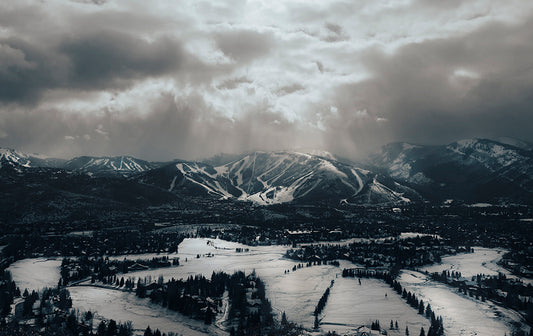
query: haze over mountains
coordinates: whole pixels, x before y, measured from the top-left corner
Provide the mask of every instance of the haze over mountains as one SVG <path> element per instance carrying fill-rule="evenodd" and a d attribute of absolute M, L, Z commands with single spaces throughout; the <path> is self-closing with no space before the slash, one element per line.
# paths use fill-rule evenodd
<path fill-rule="evenodd" d="M 46 190 L 55 195 L 67 193 L 91 198 L 91 202 L 102 198 L 113 202 L 140 205 L 164 204 L 180 197 L 194 196 L 253 202 L 259 206 L 292 202 L 308 204 L 329 200 L 335 204 L 398 204 L 421 201 L 442 202 L 449 199 L 469 203 L 483 202 L 492 203 L 531 203 L 533 199 L 533 145 L 509 137 L 496 140 L 480 139 L 468 139 L 441 146 L 427 146 L 398 143 L 389 144 L 363 162 L 356 163 L 338 159 L 330 153 L 321 151 L 299 152 L 286 151 L 272 152 L 256 152 L 239 155 L 221 155 L 199 162 L 177 160 L 170 162 L 150 162 L 128 156 L 106 157 L 77 157 L 70 160 L 51 159 L 7 149 L 0 149 L 2 185 L 18 185 L 23 189 L 31 185 L 32 190 Z"/>

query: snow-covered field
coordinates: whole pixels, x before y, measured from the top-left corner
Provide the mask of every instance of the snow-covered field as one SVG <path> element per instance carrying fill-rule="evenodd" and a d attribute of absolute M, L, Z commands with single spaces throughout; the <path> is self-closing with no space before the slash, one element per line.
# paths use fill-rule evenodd
<path fill-rule="evenodd" d="M 26 259 L 20 260 L 12 264 L 8 269 L 12 274 L 13 279 L 22 292 L 27 288 L 30 292 L 34 290 L 38 291 L 45 287 L 56 287 L 60 277 L 61 258 L 34 258 L 30 259 Z"/>
<path fill-rule="evenodd" d="M 224 335 L 228 334 L 214 326 L 207 326 L 201 321 L 194 320 L 155 304 L 151 304 L 149 300 L 137 298 L 134 293 L 125 292 L 117 290 L 86 286 L 76 286 L 69 288 L 73 302 L 73 306 L 80 311 L 89 311 L 96 312 L 95 316 L 94 327 L 98 324 L 97 320 L 104 319 L 112 319 L 123 322 L 131 321 L 136 335 L 142 335 L 147 326 L 150 326 L 152 330 L 159 329 L 164 333 L 172 332 L 185 335 Z"/>
<path fill-rule="evenodd" d="M 315 306 L 332 279 L 341 272 L 343 267 L 352 267 L 345 263 L 341 264 L 341 267 L 323 266 L 304 267 L 293 272 L 292 268 L 299 263 L 283 257 L 287 246 L 261 246 L 251 247 L 237 243 L 225 241 L 218 239 L 197 238 L 193 239 L 185 239 L 179 247 L 179 253 L 169 255 L 169 257 L 180 257 L 180 266 L 127 273 L 128 277 L 150 278 L 155 281 L 161 274 L 166 279 L 177 278 L 186 278 L 191 275 L 200 274 L 210 277 L 213 271 L 224 271 L 229 274 L 240 270 L 247 273 L 255 271 L 266 284 L 266 292 L 275 312 L 279 317 L 284 310 L 288 318 L 307 327 L 312 327 L 314 320 L 312 314 Z M 249 252 L 236 252 L 236 248 L 248 248 Z M 131 255 L 126 258 L 137 258 L 137 255 Z M 124 255 L 113 258 L 123 259 Z M 144 257 L 157 256 L 149 254 Z M 285 273 L 286 269 L 291 272 Z"/>
<path fill-rule="evenodd" d="M 436 315 L 442 316 L 446 334 L 448 336 L 472 336 L 476 335 L 493 336 L 510 335 L 512 330 L 510 323 L 516 321 L 521 323 L 522 321 L 518 314 L 511 310 L 499 307 L 489 302 L 484 302 L 472 299 L 460 294 L 453 288 L 441 283 L 429 280 L 424 273 L 412 271 L 402 271 L 398 280 L 407 291 L 410 291 L 427 304 L 429 302 Z"/>
<path fill-rule="evenodd" d="M 443 257 L 441 263 L 420 268 L 422 271 L 435 272 L 442 272 L 443 270 L 461 272 L 462 276 L 466 278 L 470 278 L 478 274 L 493 275 L 504 274 L 509 278 L 518 278 L 510 273 L 509 271 L 497 264 L 497 262 L 501 259 L 503 254 L 507 252 L 505 249 L 493 248 L 473 247 L 474 251 L 473 253 L 463 253 L 451 256 Z M 519 278 L 525 283 L 533 284 L 533 279 Z"/>
<path fill-rule="evenodd" d="M 327 305 L 321 316 L 321 329 L 325 331 L 336 331 L 341 334 L 349 332 L 362 325 L 370 325 L 374 320 L 379 320 L 382 327 L 388 328 L 390 320 L 397 321 L 402 335 L 404 335 L 406 324 L 413 335 L 417 335 L 422 326 L 427 332 L 429 325 L 429 321 L 422 316 L 418 314 L 416 310 L 411 307 L 388 285 L 384 282 L 376 279 L 361 279 L 361 284 L 360 286 L 357 278 L 344 278 L 340 277 L 335 279 L 335 283 L 331 290 Z"/>
<path fill-rule="evenodd" d="M 218 239 L 195 238 L 185 240 L 180 244 L 178 253 L 168 257 L 180 257 L 180 266 L 128 273 L 127 277 L 150 277 L 155 281 L 161 274 L 165 279 L 176 278 L 185 278 L 190 275 L 201 274 L 209 277 L 213 271 L 223 271 L 230 273 L 239 270 L 247 272 L 255 271 L 266 283 L 267 294 L 278 317 L 285 311 L 289 319 L 308 328 L 312 328 L 314 320 L 312 313 L 318 301 L 331 281 L 335 280 L 327 305 L 321 316 L 321 329 L 343 332 L 376 319 L 380 320 L 382 326 L 387 327 L 390 320 L 397 321 L 403 331 L 407 322 L 411 331 L 418 333 L 420 326 L 424 325 L 426 330 L 428 322 L 406 303 L 384 283 L 377 280 L 362 279 L 362 286 L 358 285 L 357 279 L 343 278 L 339 275 L 344 267 L 354 267 L 351 263 L 341 261 L 340 267 L 328 266 L 305 267 L 292 271 L 297 262 L 283 257 L 288 246 L 261 246 L 251 247 Z M 520 321 L 520 317 L 512 311 L 465 297 L 446 285 L 431 281 L 421 272 L 403 271 L 399 279 L 403 286 L 431 305 L 436 314 L 443 316 L 447 336 L 495 335 L 500 336 L 511 333 L 510 321 Z M 223 331 L 213 326 L 206 328 L 201 321 L 195 321 L 155 305 L 149 304 L 149 300 L 136 298 L 134 294 L 111 289 L 86 286 L 70 287 L 74 307 L 82 311 L 86 310 L 97 311 L 99 317 L 111 318 L 120 321 L 132 321 L 136 329 L 143 330 L 149 325 L 153 328 L 190 335 L 201 333 L 217 334 Z M 36 258 L 18 261 L 9 267 L 17 284 L 22 289 L 39 289 L 57 285 L 61 259 Z M 495 249 L 474 248 L 476 253 L 445 257 L 442 264 L 423 268 L 431 272 L 446 269 L 460 271 L 465 277 L 480 273 L 493 274 L 504 270 L 495 263 L 504 251 Z M 165 254 L 146 254 L 118 256 L 112 258 L 125 259 L 151 258 Z M 250 249 L 246 252 L 236 252 L 236 248 Z"/>

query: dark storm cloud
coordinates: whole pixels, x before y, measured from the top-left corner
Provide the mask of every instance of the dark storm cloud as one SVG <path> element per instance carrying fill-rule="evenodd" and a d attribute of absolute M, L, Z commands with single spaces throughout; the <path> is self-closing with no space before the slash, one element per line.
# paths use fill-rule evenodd
<path fill-rule="evenodd" d="M 493 137 L 501 135 L 510 135 L 533 141 L 531 130 L 533 120 L 533 17 L 518 25 L 490 24 L 474 32 L 457 37 L 430 40 L 407 45 L 392 54 L 375 49 L 367 52 L 363 59 L 364 66 L 371 72 L 371 78 L 362 82 L 343 86 L 334 94 L 341 116 L 330 123 L 328 127 L 343 129 L 345 137 L 361 148 L 375 146 L 388 141 L 399 140 L 423 143 L 444 143 L 467 137 Z M 328 141 L 333 147 L 338 141 L 338 134 L 331 133 Z"/>
<path fill-rule="evenodd" d="M 43 49 L 33 45 L 21 39 L 13 38 L 12 39 L 0 41 L 0 101 L 22 103 L 26 101 L 34 101 L 41 90 L 47 87 L 54 87 L 65 81 L 65 69 L 56 64 L 62 62 L 52 54 Z"/>
<path fill-rule="evenodd" d="M 62 88 L 92 90 L 100 90 L 129 87 L 138 79 L 155 76 L 167 75 L 178 70 L 184 56 L 179 42 L 170 38 L 163 37 L 151 42 L 125 33 L 108 30 L 95 32 L 67 38 L 54 48 L 43 48 L 20 39 L 0 40 L 0 101 L 23 103 L 35 102 L 44 90 Z"/>
<path fill-rule="evenodd" d="M 151 42 L 121 32 L 109 31 L 98 31 L 87 35 L 63 41 L 59 48 L 60 52 L 70 60 L 69 85 L 85 89 L 105 89 L 130 85 L 132 80 L 153 76 L 158 76 L 171 73 L 177 70 L 182 61 L 183 55 L 179 42 L 167 37 L 163 37 Z"/>

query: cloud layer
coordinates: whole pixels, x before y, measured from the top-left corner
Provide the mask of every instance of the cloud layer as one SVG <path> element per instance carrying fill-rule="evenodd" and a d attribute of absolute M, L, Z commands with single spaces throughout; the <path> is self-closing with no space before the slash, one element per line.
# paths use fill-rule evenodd
<path fill-rule="evenodd" d="M 519 0 L 508 2 L 485 0 L 464 2 L 440 1 L 332 1 L 288 1 L 283 3 L 255 1 L 182 1 L 179 5 L 165 1 L 39 1 L 4 1 L 0 6 L 0 145 L 57 156 L 128 154 L 154 160 L 177 158 L 194 159 L 222 152 L 306 148 L 323 148 L 354 159 L 390 141 L 407 141 L 423 143 L 443 143 L 467 137 L 494 137 L 508 135 L 532 141 L 533 107 L 533 4 Z"/>

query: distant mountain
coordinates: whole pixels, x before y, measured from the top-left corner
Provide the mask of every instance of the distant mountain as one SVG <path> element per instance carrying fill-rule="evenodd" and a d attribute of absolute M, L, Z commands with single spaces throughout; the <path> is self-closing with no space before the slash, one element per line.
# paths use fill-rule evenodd
<path fill-rule="evenodd" d="M 313 202 L 326 200 L 362 204 L 410 202 L 410 197 L 420 198 L 415 192 L 384 176 L 332 159 L 330 155 L 320 156 L 295 152 L 255 152 L 239 159 L 216 167 L 204 163 L 190 162 L 179 162 L 141 174 L 137 177 L 140 182 L 152 184 L 177 193 L 204 194 L 222 198 L 230 198 L 262 204 L 275 204 L 289 202 Z"/>
<path fill-rule="evenodd" d="M 45 157 L 38 154 L 30 154 L 22 152 L 12 149 L 4 148 L 0 148 L 0 162 L 2 159 L 8 162 L 15 163 L 25 167 L 58 167 L 62 165 L 66 160 L 62 159 L 52 158 Z"/>
<path fill-rule="evenodd" d="M 7 162 L 11 162 L 27 168 L 45 167 L 50 168 L 60 168 L 75 172 L 79 172 L 91 175 L 106 176 L 120 176 L 125 177 L 159 167 L 168 163 L 150 162 L 129 156 L 102 157 L 84 156 L 76 157 L 70 160 L 50 158 L 37 154 L 29 154 L 12 149 L 0 148 L 0 162 L 3 158 Z"/>
<path fill-rule="evenodd" d="M 89 197 L 94 194 L 96 198 L 130 202 L 136 202 L 124 197 L 119 190 L 132 190 L 131 194 L 141 193 L 139 200 L 150 203 L 143 195 L 153 194 L 158 199 L 167 199 L 168 195 L 209 197 L 220 199 L 247 201 L 262 205 L 279 204 L 289 202 L 311 204 L 327 201 L 336 204 L 398 204 L 406 202 L 426 200 L 440 202 L 449 199 L 467 202 L 502 203 L 506 202 L 533 203 L 533 152 L 525 142 L 506 138 L 499 141 L 484 139 L 466 139 L 442 146 L 427 146 L 404 143 L 392 143 L 385 146 L 363 165 L 340 159 L 330 153 L 322 151 L 296 152 L 292 151 L 260 152 L 238 155 L 220 155 L 204 162 L 176 161 L 169 163 L 154 163 L 128 156 L 106 157 L 81 156 L 68 161 L 47 158 L 23 153 L 9 149 L 0 149 L 0 166 L 4 175 L 8 171 L 20 172 L 17 183 L 24 183 L 24 176 L 31 176 L 32 181 L 48 190 L 50 183 L 45 181 L 38 181 L 38 177 L 70 181 L 79 180 L 88 188 L 74 192 Z M 91 179 L 96 179 L 98 186 L 89 188 Z"/>
<path fill-rule="evenodd" d="M 178 198 L 173 194 L 156 187 L 137 183 L 127 179 L 116 177 L 96 177 L 56 168 L 30 167 L 9 161 L 4 156 L 0 160 L 0 227 L 12 223 L 25 223 L 80 220 L 84 221 L 96 218 L 108 218 L 109 214 L 115 211 L 125 211 L 175 202 Z"/>
<path fill-rule="evenodd" d="M 81 156 L 72 159 L 66 162 L 61 167 L 68 170 L 98 175 L 114 175 L 129 176 L 133 174 L 142 172 L 153 169 L 161 165 L 146 161 L 129 156 L 101 157 Z"/>
<path fill-rule="evenodd" d="M 374 166 L 398 181 L 406 184 L 419 192 L 424 196 L 432 200 L 459 199 L 470 202 L 492 202 L 511 201 L 532 203 L 533 197 L 533 152 L 515 145 L 486 139 L 465 139 L 443 146 L 425 146 L 402 143 L 394 143 L 384 146 L 379 154 L 372 156 L 371 161 Z"/>

